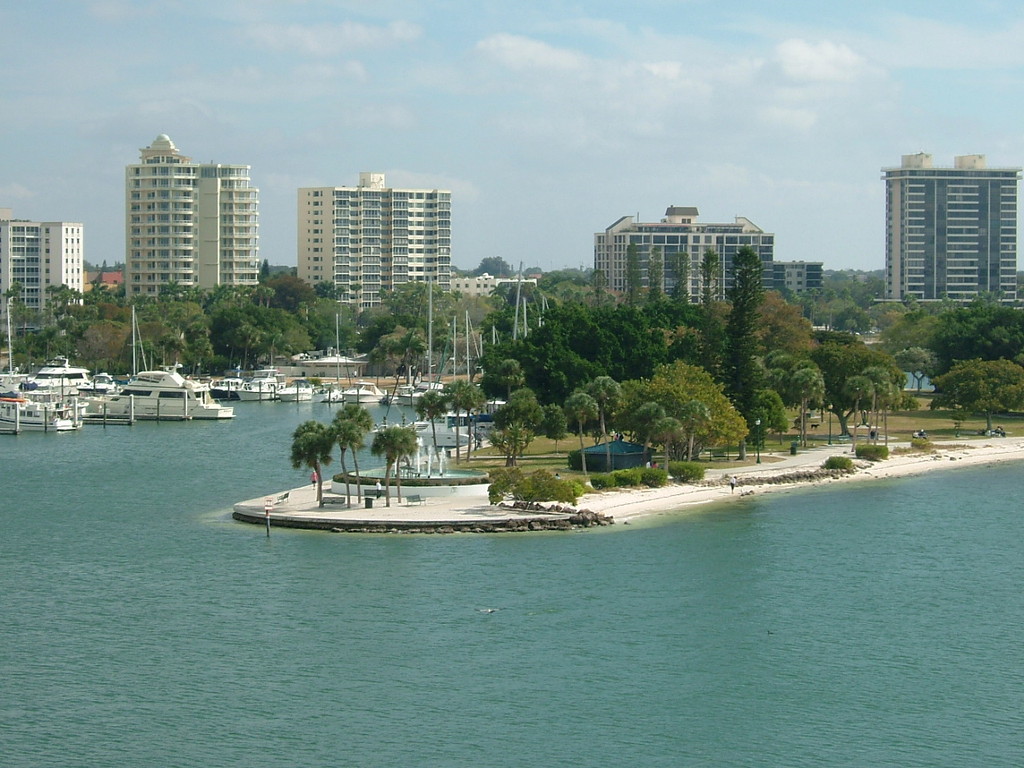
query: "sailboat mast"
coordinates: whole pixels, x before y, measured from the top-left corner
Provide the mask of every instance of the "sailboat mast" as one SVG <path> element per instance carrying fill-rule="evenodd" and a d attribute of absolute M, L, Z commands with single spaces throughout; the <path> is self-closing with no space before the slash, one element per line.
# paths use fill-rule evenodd
<path fill-rule="evenodd" d="M 340 351 L 340 317 L 339 313 L 336 313 L 336 346 L 335 350 L 336 360 L 336 381 L 340 381 L 340 358 L 341 360 Z"/>
<path fill-rule="evenodd" d="M 13 373 L 13 343 L 11 319 L 11 297 L 8 297 L 6 303 L 6 330 L 8 342 L 8 373 Z"/>

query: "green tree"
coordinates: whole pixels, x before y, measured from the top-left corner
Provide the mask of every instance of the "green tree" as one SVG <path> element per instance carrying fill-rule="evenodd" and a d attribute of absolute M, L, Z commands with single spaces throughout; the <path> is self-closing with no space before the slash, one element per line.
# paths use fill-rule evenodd
<path fill-rule="evenodd" d="M 479 387 L 464 379 L 457 379 L 445 385 L 444 392 L 456 413 L 465 412 L 468 433 L 472 419 L 472 414 L 484 406 L 487 398 Z M 460 430 L 458 421 L 456 421 L 456 463 L 460 463 Z M 469 461 L 472 445 L 472 435 L 467 434 L 466 458 Z"/>
<path fill-rule="evenodd" d="M 862 374 L 850 377 L 846 382 L 845 387 L 846 391 L 853 400 L 853 412 L 857 417 L 854 421 L 854 428 L 851 434 L 851 450 L 856 452 L 857 428 L 864 420 L 861 409 L 861 405 L 864 400 L 871 398 L 874 392 L 874 384 L 871 378 Z"/>
<path fill-rule="evenodd" d="M 511 395 L 506 404 L 497 409 L 494 419 L 496 429 L 491 432 L 490 443 L 503 452 L 506 460 L 506 466 L 511 467 L 516 465 L 516 457 L 522 455 L 528 448 L 543 421 L 544 413 L 531 389 L 521 388 Z"/>
<path fill-rule="evenodd" d="M 340 461 L 342 472 L 345 476 L 346 494 L 346 501 L 350 506 L 351 502 L 350 484 L 345 460 L 347 451 L 351 450 L 353 458 L 356 477 L 357 488 L 361 486 L 361 479 L 358 464 L 358 452 L 364 448 L 366 435 L 373 427 L 372 415 L 363 407 L 357 403 L 348 403 L 335 413 L 332 423 L 333 439 L 340 449 Z"/>
<path fill-rule="evenodd" d="M 673 301 L 685 304 L 690 300 L 689 282 L 690 274 L 690 259 L 688 253 L 676 251 L 669 253 L 666 263 L 673 277 L 672 289 L 670 295 Z"/>
<path fill-rule="evenodd" d="M 931 404 L 932 409 L 947 408 L 985 414 L 987 430 L 992 430 L 992 414 L 1019 409 L 1024 403 L 1024 368 L 1009 360 L 971 360 L 957 363 L 947 373 L 937 377 L 934 381 L 937 393 Z"/>
<path fill-rule="evenodd" d="M 556 404 L 550 403 L 543 407 L 542 433 L 545 437 L 554 441 L 555 445 L 555 451 L 558 452 L 558 443 L 568 436 L 566 416 L 564 410 Z"/>
<path fill-rule="evenodd" d="M 673 453 L 672 449 L 677 447 L 688 438 L 685 429 L 681 421 L 674 417 L 668 416 L 656 423 L 652 435 L 653 439 L 663 446 L 665 469 L 667 470 Z"/>
<path fill-rule="evenodd" d="M 395 470 L 396 485 L 398 502 L 401 503 L 401 473 L 398 468 L 402 460 L 415 454 L 417 443 L 416 432 L 412 427 L 392 426 L 383 428 L 375 432 L 371 447 L 371 453 L 376 456 L 383 456 L 386 463 L 385 476 L 386 506 L 391 507 L 390 482 L 392 470 Z"/>
<path fill-rule="evenodd" d="M 618 406 L 622 396 L 621 385 L 609 376 L 598 376 L 585 387 L 586 391 L 594 400 L 597 404 L 602 438 L 605 442 L 606 464 L 606 471 L 610 471 L 611 465 L 611 449 L 606 426 L 608 418 Z"/>
<path fill-rule="evenodd" d="M 733 261 L 733 285 L 730 291 L 731 308 L 726 328 L 727 345 L 726 376 L 726 389 L 740 413 L 752 424 L 751 415 L 755 390 L 761 388 L 761 369 L 757 362 L 759 312 L 764 297 L 762 263 L 756 251 L 747 245 L 737 251 Z M 741 457 L 743 453 L 743 445 L 741 441 Z"/>
<path fill-rule="evenodd" d="M 915 382 L 917 391 L 921 392 L 924 377 L 934 374 L 938 363 L 936 355 L 930 350 L 920 347 L 909 347 L 894 353 L 894 359 L 897 365 L 912 376 Z"/>
<path fill-rule="evenodd" d="M 640 294 L 642 287 L 641 283 L 642 279 L 639 249 L 635 243 L 631 243 L 627 246 L 626 253 L 625 278 L 626 296 L 626 303 L 630 306 L 636 306 L 639 304 Z"/>
<path fill-rule="evenodd" d="M 648 302 L 656 302 L 661 300 L 664 295 L 664 258 L 660 246 L 654 246 L 650 252 L 648 260 Z"/>
<path fill-rule="evenodd" d="M 318 506 L 323 507 L 323 495 L 322 486 L 323 482 L 322 467 L 331 464 L 334 439 L 333 431 L 325 425 L 314 420 L 308 420 L 299 425 L 294 431 L 291 448 L 291 461 L 293 468 L 298 469 L 304 467 L 311 469 L 316 475 L 317 497 Z"/>
<path fill-rule="evenodd" d="M 564 409 L 568 420 L 576 424 L 578 428 L 577 432 L 579 439 L 582 468 L 583 474 L 587 476 L 586 456 L 584 446 L 583 437 L 586 423 L 597 418 L 599 411 L 597 402 L 593 397 L 583 390 L 576 390 L 565 402 Z"/>
<path fill-rule="evenodd" d="M 719 299 L 721 261 L 717 252 L 710 248 L 705 251 L 701 264 L 701 328 L 700 361 L 702 366 L 716 378 L 721 377 L 726 342 L 726 338 Z"/>
<path fill-rule="evenodd" d="M 705 430 L 712 418 L 710 410 L 706 405 L 698 400 L 690 400 L 682 405 L 679 411 L 679 419 L 667 418 L 660 423 L 663 429 L 670 419 L 679 425 L 677 432 L 686 442 L 687 447 L 685 455 L 686 460 L 694 460 L 698 457 L 694 452 L 697 437 Z M 668 467 L 668 455 L 666 451 L 666 470 Z"/>
<path fill-rule="evenodd" d="M 789 380 L 789 389 L 794 392 L 799 401 L 800 410 L 799 414 L 801 434 L 801 443 L 805 448 L 807 443 L 807 430 L 806 419 L 808 407 L 811 402 L 820 402 L 825 394 L 825 381 L 820 370 L 812 364 L 811 365 L 798 368 L 792 371 Z"/>
<path fill-rule="evenodd" d="M 819 336 L 820 344 L 810 352 L 810 358 L 818 367 L 824 377 L 825 385 L 825 394 L 824 399 L 832 413 L 838 418 L 841 435 L 849 435 L 848 419 L 857 408 L 854 398 L 847 386 L 847 380 L 874 365 L 890 366 L 897 376 L 901 373 L 889 355 L 878 348 L 869 348 L 855 337 L 843 334 L 825 334 Z"/>
<path fill-rule="evenodd" d="M 442 390 L 431 389 L 422 393 L 420 397 L 416 399 L 415 408 L 417 415 L 422 419 L 431 423 L 432 441 L 435 459 L 440 455 L 436 434 L 436 421 L 444 417 L 450 408 L 450 397 Z"/>

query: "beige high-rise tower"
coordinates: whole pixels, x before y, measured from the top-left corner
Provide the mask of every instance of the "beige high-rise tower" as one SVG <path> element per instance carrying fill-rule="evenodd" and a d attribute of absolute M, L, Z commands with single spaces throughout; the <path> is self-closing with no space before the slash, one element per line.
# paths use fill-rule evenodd
<path fill-rule="evenodd" d="M 172 283 L 190 287 L 211 288 L 221 285 L 257 285 L 260 267 L 258 237 L 258 190 L 250 183 L 249 166 L 194 163 L 189 157 L 182 155 L 168 136 L 161 134 L 147 147 L 140 150 L 140 162 L 126 167 L 126 238 L 125 283 L 127 295 L 157 295 L 162 287 Z"/>
<path fill-rule="evenodd" d="M 448 291 L 451 280 L 451 192 L 444 190 L 387 188 L 384 173 L 360 173 L 358 187 L 319 187 L 299 188 L 298 195 L 297 275 L 312 284 L 327 282 L 336 286 L 339 300 L 360 307 L 371 307 L 380 304 L 380 291 L 414 281 L 431 282 Z"/>

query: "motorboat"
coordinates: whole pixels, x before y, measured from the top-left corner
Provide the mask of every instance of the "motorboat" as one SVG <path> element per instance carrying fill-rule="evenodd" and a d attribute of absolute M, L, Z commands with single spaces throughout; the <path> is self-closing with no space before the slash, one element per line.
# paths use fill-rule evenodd
<path fill-rule="evenodd" d="M 307 402 L 312 401 L 314 392 L 314 386 L 306 379 L 294 379 L 290 384 L 277 389 L 278 399 L 284 402 Z"/>
<path fill-rule="evenodd" d="M 332 384 L 326 384 L 314 389 L 312 401 L 316 403 L 325 402 L 331 404 L 339 404 L 344 402 L 344 392 L 342 388 Z"/>
<path fill-rule="evenodd" d="M 240 388 L 236 391 L 240 401 L 265 401 L 278 399 L 277 391 L 285 384 L 284 376 L 275 368 L 268 368 L 255 371 L 252 377 Z"/>
<path fill-rule="evenodd" d="M 139 371 L 116 395 L 89 399 L 87 414 L 92 417 L 130 418 L 152 420 L 226 419 L 234 416 L 233 407 L 220 405 L 212 398 L 208 384 L 183 377 L 175 370 Z"/>
<path fill-rule="evenodd" d="M 385 395 L 383 391 L 372 382 L 366 381 L 358 381 L 352 387 L 348 388 L 343 391 L 343 398 L 345 403 L 378 404 Z"/>
<path fill-rule="evenodd" d="M 113 376 L 106 372 L 102 372 L 92 376 L 90 383 L 78 386 L 78 393 L 85 396 L 106 395 L 116 394 L 119 390 L 119 386 Z"/>
<path fill-rule="evenodd" d="M 35 400 L 19 396 L 1 396 L 0 401 L 0 431 L 8 432 L 31 431 L 57 432 L 74 431 L 80 429 L 82 424 L 74 404 L 66 402 L 48 402 L 44 399 Z"/>
<path fill-rule="evenodd" d="M 92 382 L 87 368 L 79 367 L 70 365 L 67 357 L 59 356 L 48 361 L 22 383 L 21 389 L 27 392 L 44 391 L 53 393 L 61 396 L 69 396 L 77 393 L 80 387 L 90 387 Z"/>
<path fill-rule="evenodd" d="M 230 376 L 211 382 L 210 388 L 211 396 L 216 400 L 240 400 L 238 392 L 245 384 L 245 380 L 237 376 Z"/>

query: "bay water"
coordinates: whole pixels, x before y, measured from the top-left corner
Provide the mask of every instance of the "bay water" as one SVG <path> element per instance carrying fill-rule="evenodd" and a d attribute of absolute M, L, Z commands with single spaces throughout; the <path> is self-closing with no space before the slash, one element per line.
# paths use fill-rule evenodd
<path fill-rule="evenodd" d="M 599 531 L 513 535 L 357 535 L 265 529 L 231 521 L 230 504 L 305 484 L 309 473 L 289 466 L 290 432 L 305 418 L 329 421 L 334 411 L 322 404 L 241 403 L 230 423 L 140 423 L 130 428 L 89 425 L 78 434 L 0 436 L 0 765 L 9 766 L 1016 766 L 1024 762 L 1024 524 L 1019 491 L 1022 464 L 1010 464 L 758 496 Z"/>

